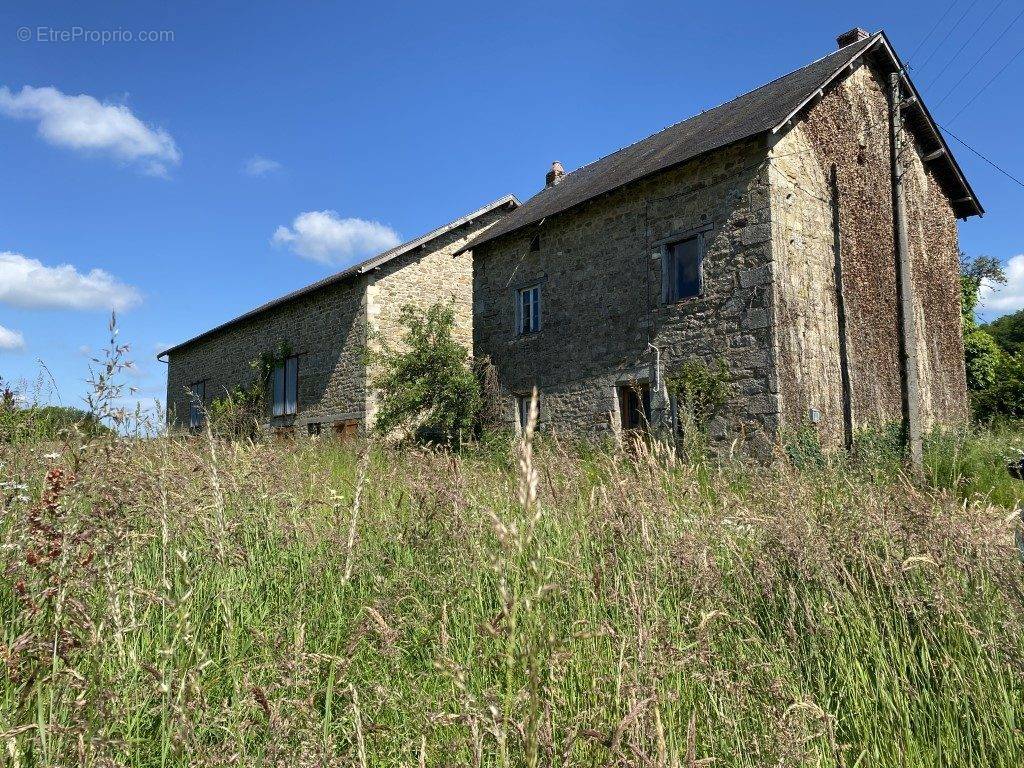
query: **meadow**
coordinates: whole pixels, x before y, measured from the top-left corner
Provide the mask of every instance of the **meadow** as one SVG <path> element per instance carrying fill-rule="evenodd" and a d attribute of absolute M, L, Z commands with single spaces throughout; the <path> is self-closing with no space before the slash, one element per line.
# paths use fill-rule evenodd
<path fill-rule="evenodd" d="M 883 438 L 863 440 L 853 458 L 826 457 L 805 446 L 766 466 L 727 456 L 681 458 L 667 445 L 576 445 L 551 434 L 529 440 L 497 437 L 454 453 L 359 442 L 218 440 L 208 434 L 129 439 L 101 432 L 41 436 L 25 428 L 0 440 L 2 469 L 0 762 L 14 766 L 696 766 L 1018 766 L 1024 763 L 1024 580 L 1015 538 L 1024 485 L 1005 473 L 1005 459 L 1024 447 L 1021 432 L 1009 428 L 932 437 L 925 478 L 909 478 Z"/>

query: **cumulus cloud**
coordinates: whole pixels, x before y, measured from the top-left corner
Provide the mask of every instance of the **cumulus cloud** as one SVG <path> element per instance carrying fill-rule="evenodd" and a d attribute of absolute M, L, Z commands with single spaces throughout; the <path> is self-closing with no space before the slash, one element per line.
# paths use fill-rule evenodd
<path fill-rule="evenodd" d="M 289 247 L 296 255 L 324 264 L 347 264 L 392 248 L 400 243 L 400 237 L 394 229 L 381 223 L 355 218 L 341 218 L 336 212 L 328 210 L 303 212 L 294 219 L 291 228 L 279 225 L 272 238 L 272 244 Z"/>
<path fill-rule="evenodd" d="M 163 129 L 150 126 L 138 119 L 126 105 L 102 102 L 86 94 L 68 95 L 52 87 L 35 88 L 26 85 L 17 94 L 4 86 L 0 88 L 0 112 L 12 118 L 38 122 L 38 134 L 50 144 L 80 151 L 107 154 L 123 162 L 134 163 L 145 173 L 165 177 L 169 166 L 178 165 L 182 156 L 170 134 Z"/>
<path fill-rule="evenodd" d="M 0 325 L 0 351 L 14 351 L 23 349 L 25 345 L 22 333 L 12 330 Z"/>
<path fill-rule="evenodd" d="M 122 282 L 103 270 L 93 269 L 86 273 L 79 272 L 74 266 L 67 264 L 50 267 L 44 265 L 39 261 L 16 253 L 0 252 L 0 303 L 23 308 L 46 308 L 124 310 L 136 305 L 142 300 L 137 289 Z"/>
<path fill-rule="evenodd" d="M 253 177 L 259 177 L 268 175 L 282 169 L 282 164 L 278 161 L 257 155 L 246 160 L 243 164 L 242 171 L 247 175 Z"/>
<path fill-rule="evenodd" d="M 1005 266 L 1007 281 L 1006 285 L 998 285 L 984 284 L 979 292 L 979 304 L 983 313 L 994 317 L 1024 309 L 1024 254 L 1019 254 L 1009 259 Z"/>

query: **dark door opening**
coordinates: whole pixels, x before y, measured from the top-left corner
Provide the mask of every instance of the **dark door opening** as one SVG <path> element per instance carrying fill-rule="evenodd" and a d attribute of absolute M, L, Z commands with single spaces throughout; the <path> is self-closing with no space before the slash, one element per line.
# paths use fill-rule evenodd
<path fill-rule="evenodd" d="M 647 382 L 634 383 L 619 385 L 618 390 L 618 397 L 622 430 L 644 430 L 648 428 L 650 423 L 651 395 Z"/>

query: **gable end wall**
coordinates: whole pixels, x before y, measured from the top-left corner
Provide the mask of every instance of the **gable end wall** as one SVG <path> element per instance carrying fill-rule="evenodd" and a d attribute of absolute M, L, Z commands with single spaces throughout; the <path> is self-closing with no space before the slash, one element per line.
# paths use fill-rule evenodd
<path fill-rule="evenodd" d="M 843 424 L 838 312 L 830 173 L 833 163 L 837 166 L 843 279 L 854 429 L 897 422 L 902 418 L 899 315 L 892 205 L 887 84 L 870 65 L 863 64 L 829 91 L 771 150 L 772 245 L 776 275 L 774 312 L 777 329 L 780 386 L 784 428 L 794 430 L 807 423 L 811 408 L 822 413 L 818 429 L 827 445 L 841 445 Z M 968 416 L 961 331 L 956 222 L 948 199 L 914 147 L 907 148 L 906 198 L 918 332 L 919 371 L 922 388 L 922 414 L 926 426 L 961 422 Z"/>

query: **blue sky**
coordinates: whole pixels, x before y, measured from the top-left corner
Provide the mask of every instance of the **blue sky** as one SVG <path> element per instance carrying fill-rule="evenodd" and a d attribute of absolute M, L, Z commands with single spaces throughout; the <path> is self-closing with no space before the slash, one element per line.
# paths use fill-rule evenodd
<path fill-rule="evenodd" d="M 48 398 L 79 404 L 90 352 L 104 344 L 107 312 L 119 306 L 122 339 L 132 344 L 139 398 L 164 398 L 165 371 L 155 352 L 392 243 L 415 236 L 511 191 L 524 200 L 539 189 L 552 159 L 572 169 L 828 53 L 837 34 L 852 27 L 885 28 L 905 60 L 921 44 L 912 74 L 939 122 L 946 123 L 1009 61 L 1011 65 L 948 127 L 1018 178 L 1024 178 L 1024 143 L 1020 139 L 1024 69 L 1024 28 L 1020 0 L 985 0 L 952 6 L 942 2 L 786 3 L 525 3 L 509 4 L 277 3 L 5 3 L 0 10 L 0 139 L 4 166 L 0 186 L 0 348 L 0 377 L 36 382 L 42 359 L 58 387 Z M 1015 284 L 988 298 L 990 316 L 1024 306 L 1024 241 L 1020 226 L 1024 189 L 951 141 L 988 214 L 960 225 L 964 250 L 999 257 L 1011 266 Z M 156 41 L 139 41 L 139 32 L 155 32 Z"/>

